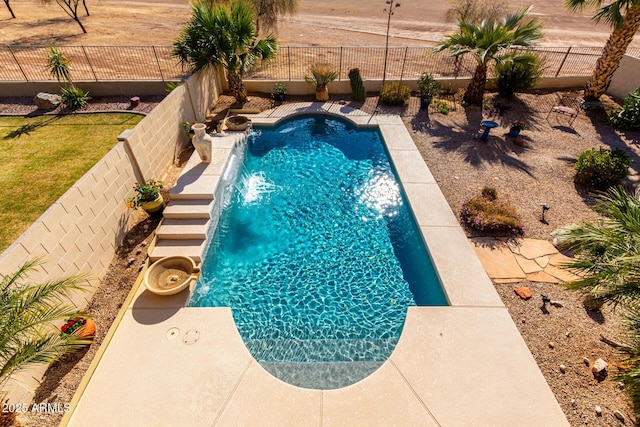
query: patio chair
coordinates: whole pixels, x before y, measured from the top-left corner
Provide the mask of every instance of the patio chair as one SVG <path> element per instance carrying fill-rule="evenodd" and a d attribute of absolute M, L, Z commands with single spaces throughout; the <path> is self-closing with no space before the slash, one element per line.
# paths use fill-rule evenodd
<path fill-rule="evenodd" d="M 546 120 L 548 121 L 551 114 L 557 114 L 569 116 L 569 125 L 570 127 L 577 117 L 579 113 L 579 108 L 577 100 L 575 98 L 567 97 L 566 96 L 561 98 L 560 105 L 553 106 L 546 116 Z"/>

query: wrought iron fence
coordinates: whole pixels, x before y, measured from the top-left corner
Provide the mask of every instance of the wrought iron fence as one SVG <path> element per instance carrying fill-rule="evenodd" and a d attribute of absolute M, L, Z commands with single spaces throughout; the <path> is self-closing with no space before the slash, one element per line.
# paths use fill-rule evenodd
<path fill-rule="evenodd" d="M 71 80 L 76 81 L 135 80 L 157 80 L 164 81 L 179 80 L 184 73 L 175 57 L 171 57 L 171 46 L 63 46 L 58 48 L 71 62 Z M 0 81 L 46 81 L 53 80 L 47 69 L 48 47 L 44 46 L 24 45 L 0 46 Z"/>
<path fill-rule="evenodd" d="M 135 80 L 153 80 L 168 81 L 181 79 L 184 72 L 176 58 L 172 56 L 170 46 L 64 46 L 57 48 L 71 60 L 71 78 L 76 81 Z M 348 70 L 357 67 L 366 79 L 382 79 L 385 51 L 384 47 L 304 47 L 284 46 L 274 60 L 260 63 L 248 74 L 247 79 L 288 80 L 302 80 L 310 65 L 317 62 L 331 63 L 339 72 L 338 80 L 348 79 Z M 389 47 L 387 53 L 387 65 L 386 78 L 390 80 L 403 80 L 417 79 L 422 72 L 429 72 L 438 77 L 470 77 L 475 67 L 475 60 L 469 54 L 456 59 L 446 52 L 434 53 L 431 47 Z M 0 81 L 49 81 L 53 79 L 47 69 L 47 46 L 5 45 L 0 47 Z M 602 51 L 602 47 L 537 47 L 526 50 L 538 54 L 543 60 L 545 77 L 574 76 L 587 76 L 591 74 Z M 640 48 L 629 48 L 627 54 L 640 57 Z"/>
<path fill-rule="evenodd" d="M 287 80 L 302 80 L 311 64 L 319 62 L 331 64 L 339 73 L 339 80 L 348 79 L 348 71 L 352 68 L 359 68 L 362 75 L 368 79 L 383 79 L 385 48 L 381 47 L 283 47 L 275 59 L 268 62 L 261 62 L 246 77 L 252 79 Z M 470 77 L 474 71 L 476 63 L 472 56 L 468 54 L 455 59 L 446 51 L 435 53 L 431 47 L 389 47 L 387 54 L 386 78 L 390 80 L 410 80 L 419 78 L 421 73 L 428 72 L 437 77 Z M 602 47 L 538 47 L 525 49 L 512 49 L 512 51 L 526 51 L 535 53 L 541 57 L 544 69 L 543 77 L 574 76 L 587 76 L 591 74 L 602 51 Z"/>

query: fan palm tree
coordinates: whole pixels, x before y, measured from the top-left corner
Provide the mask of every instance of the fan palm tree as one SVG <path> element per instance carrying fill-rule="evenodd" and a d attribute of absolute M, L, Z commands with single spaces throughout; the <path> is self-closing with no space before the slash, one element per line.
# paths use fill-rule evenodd
<path fill-rule="evenodd" d="M 579 273 L 582 277 L 578 280 L 567 284 L 568 288 L 581 291 L 592 299 L 630 307 L 640 302 L 640 200 L 637 193 L 633 195 L 628 193 L 621 188 L 614 188 L 596 196 L 598 201 L 596 209 L 607 218 L 596 224 L 582 224 L 565 227 L 562 234 L 564 247 L 575 253 L 576 258 L 564 266 Z"/>
<path fill-rule="evenodd" d="M 69 352 L 76 350 L 86 342 L 74 340 L 71 335 L 61 335 L 59 330 L 51 322 L 77 313 L 77 309 L 64 302 L 73 290 L 82 290 L 87 277 L 82 274 L 39 284 L 26 283 L 30 272 L 36 270 L 39 265 L 38 259 L 24 263 L 16 272 L 0 277 L 0 358 L 0 388 L 14 372 L 34 363 L 49 363 Z"/>
<path fill-rule="evenodd" d="M 244 75 L 255 66 L 257 59 L 269 60 L 276 55 L 278 46 L 275 37 L 271 35 L 257 41 L 257 30 L 254 22 L 255 16 L 251 5 L 241 0 L 233 0 L 228 7 L 224 5 L 214 4 L 204 1 L 192 4 L 192 16 L 176 40 L 173 45 L 173 55 L 179 58 L 183 65 L 188 64 L 192 72 L 220 66 L 226 70 L 229 87 L 234 97 L 240 102 L 247 102 L 247 92 L 242 80 Z"/>
<path fill-rule="evenodd" d="M 482 101 L 486 83 L 488 66 L 491 61 L 495 61 L 504 50 L 514 46 L 521 46 L 526 47 L 530 46 L 543 37 L 542 30 L 542 24 L 536 19 L 524 20 L 531 8 L 529 7 L 513 14 L 500 21 L 492 19 L 485 20 L 479 24 L 466 22 L 460 19 L 457 20 L 459 31 L 445 37 L 444 41 L 435 47 L 433 51 L 437 52 L 448 49 L 452 55 L 456 57 L 470 52 L 477 62 L 476 68 L 464 96 L 463 101 L 472 105 L 482 105 Z"/>
<path fill-rule="evenodd" d="M 573 11 L 580 11 L 587 7 L 594 6 L 598 8 L 594 18 L 597 22 L 604 21 L 613 29 L 593 72 L 592 76 L 585 86 L 584 95 L 585 100 L 597 100 L 604 94 L 610 83 L 611 79 L 635 34 L 640 28 L 640 0 L 615 0 L 603 6 L 604 0 L 564 0 L 567 7 Z"/>

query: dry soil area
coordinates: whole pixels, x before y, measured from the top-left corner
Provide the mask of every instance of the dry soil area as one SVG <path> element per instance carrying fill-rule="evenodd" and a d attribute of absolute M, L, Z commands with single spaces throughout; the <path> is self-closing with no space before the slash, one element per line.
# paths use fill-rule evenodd
<path fill-rule="evenodd" d="M 2 4 L 0 8 L 0 44 L 107 45 L 170 45 L 190 13 L 189 2 L 185 0 L 163 0 L 149 1 L 121 0 L 87 1 L 90 16 L 85 16 L 83 9 L 79 15 L 88 32 L 84 35 L 77 24 L 54 2 L 44 4 L 32 1 L 10 0 L 17 19 L 12 19 Z M 321 2 L 309 0 L 300 0 L 299 13 L 281 19 L 276 31 L 282 45 L 315 46 L 384 46 L 386 29 L 385 1 L 346 0 L 338 2 Z M 589 12 L 571 13 L 557 0 L 516 0 L 508 2 L 511 11 L 533 4 L 533 14 L 544 22 L 546 36 L 541 44 L 549 46 L 603 46 L 610 31 L 604 24 L 593 24 Z M 454 24 L 446 21 L 445 14 L 452 4 L 448 1 L 422 0 L 404 0 L 392 16 L 390 45 L 400 46 L 413 45 L 433 45 L 454 28 Z M 640 40 L 632 45 L 640 47 Z"/>

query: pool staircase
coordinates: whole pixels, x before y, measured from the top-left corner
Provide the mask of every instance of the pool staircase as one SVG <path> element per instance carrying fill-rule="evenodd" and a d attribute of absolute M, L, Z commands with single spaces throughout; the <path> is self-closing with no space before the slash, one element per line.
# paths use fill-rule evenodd
<path fill-rule="evenodd" d="M 210 223 L 214 200 L 213 194 L 201 195 L 201 197 L 210 196 L 209 198 L 200 198 L 182 197 L 178 194 L 171 194 L 172 199 L 164 211 L 164 220 L 158 229 L 156 235 L 156 243 L 150 255 L 150 260 L 154 262 L 163 257 L 174 255 L 182 255 L 190 257 L 197 263 L 201 262 L 201 258 L 206 246 L 206 233 Z"/>
<path fill-rule="evenodd" d="M 242 132 L 233 132 L 221 137 L 214 138 L 214 144 L 211 163 L 202 163 L 195 152 L 185 166 L 182 173 L 170 193 L 170 201 L 163 213 L 164 218 L 156 232 L 155 244 L 150 248 L 149 257 L 152 263 L 165 256 L 182 255 L 190 257 L 197 263 L 201 263 L 207 241 L 207 231 L 210 227 L 215 206 L 215 199 L 221 196 L 217 193 L 225 190 L 218 184 L 227 182 L 224 173 L 228 162 L 237 144 L 246 139 L 246 134 Z"/>

